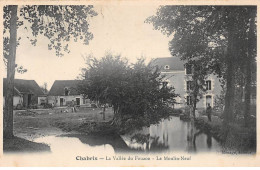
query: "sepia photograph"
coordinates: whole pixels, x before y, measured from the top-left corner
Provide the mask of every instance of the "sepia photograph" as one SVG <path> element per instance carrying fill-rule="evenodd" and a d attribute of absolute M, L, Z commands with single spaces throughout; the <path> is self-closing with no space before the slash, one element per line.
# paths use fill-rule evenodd
<path fill-rule="evenodd" d="M 150 166 L 260 166 L 257 145 L 257 15 L 257 2 L 238 4 L 206 4 L 182 4 L 171 1 L 161 2 L 114 1 L 109 2 L 71 1 L 23 1 L 1 1 L 2 27 L 2 82 L 1 91 L 3 96 L 1 101 L 2 113 L 2 154 L 0 158 L 0 166 Z"/>

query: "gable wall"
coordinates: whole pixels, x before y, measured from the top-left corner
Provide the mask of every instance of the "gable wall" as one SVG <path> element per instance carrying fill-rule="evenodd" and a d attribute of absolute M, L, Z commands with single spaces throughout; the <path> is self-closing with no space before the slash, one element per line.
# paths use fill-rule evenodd
<path fill-rule="evenodd" d="M 168 83 L 168 85 L 173 86 L 175 89 L 175 93 L 180 95 L 180 97 L 177 97 L 176 100 L 178 103 L 182 103 L 180 104 L 175 104 L 174 108 L 184 108 L 186 105 L 186 98 L 188 95 L 188 93 L 186 91 L 187 86 L 186 82 L 189 80 L 191 80 L 191 76 L 189 76 L 185 75 L 185 71 L 173 71 L 171 72 L 162 72 L 161 74 L 166 76 L 165 79 Z M 219 80 L 216 75 L 208 75 L 210 76 L 206 79 L 209 80 L 211 80 L 211 89 L 213 89 L 206 92 L 197 104 L 197 108 L 201 108 L 205 109 L 206 107 L 206 96 L 208 95 L 212 95 L 211 106 L 214 107 L 214 101 L 216 97 L 216 95 L 219 95 L 221 91 L 221 88 Z"/>
<path fill-rule="evenodd" d="M 15 107 L 19 104 L 21 104 L 22 106 L 23 102 L 23 98 L 20 96 L 14 96 L 13 99 L 13 106 Z M 3 107 L 5 107 L 5 96 L 3 96 Z"/>
<path fill-rule="evenodd" d="M 85 104 L 83 103 L 83 99 L 84 100 L 82 95 L 71 95 L 67 96 L 48 96 L 48 103 L 53 105 L 54 106 L 61 106 L 60 99 L 63 98 L 63 106 L 64 106 L 68 105 L 66 104 L 72 102 L 73 100 L 76 105 L 76 98 L 80 98 L 80 105 L 90 105 L 90 103 L 91 103 L 89 99 L 85 99 Z"/>

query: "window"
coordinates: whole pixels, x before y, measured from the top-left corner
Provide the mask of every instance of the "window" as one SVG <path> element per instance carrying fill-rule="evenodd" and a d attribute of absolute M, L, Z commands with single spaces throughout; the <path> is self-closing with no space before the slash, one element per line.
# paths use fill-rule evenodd
<path fill-rule="evenodd" d="M 211 81 L 209 80 L 207 81 L 206 82 L 206 90 L 211 90 Z"/>
<path fill-rule="evenodd" d="M 45 100 L 44 99 L 40 99 L 40 105 L 44 104 L 45 102 Z"/>
<path fill-rule="evenodd" d="M 186 105 L 192 105 L 192 97 L 191 96 L 187 96 L 187 98 L 185 99 L 187 99 L 186 103 L 188 104 Z"/>
<path fill-rule="evenodd" d="M 60 106 L 64 106 L 64 99 L 62 98 L 60 98 Z"/>
<path fill-rule="evenodd" d="M 165 65 L 164 69 L 166 70 L 170 69 L 169 65 Z"/>
<path fill-rule="evenodd" d="M 80 98 L 76 98 L 76 105 L 80 105 Z"/>
<path fill-rule="evenodd" d="M 192 65 L 188 64 L 186 66 L 186 74 L 192 74 Z"/>
<path fill-rule="evenodd" d="M 66 87 L 64 90 L 65 96 L 68 96 L 69 94 L 69 89 Z"/>
<path fill-rule="evenodd" d="M 212 104 L 212 96 L 211 95 L 207 95 L 206 98 L 206 107 L 210 106 L 208 105 L 212 106 L 211 102 Z"/>
<path fill-rule="evenodd" d="M 192 90 L 193 82 L 194 81 L 187 81 L 187 91 Z"/>

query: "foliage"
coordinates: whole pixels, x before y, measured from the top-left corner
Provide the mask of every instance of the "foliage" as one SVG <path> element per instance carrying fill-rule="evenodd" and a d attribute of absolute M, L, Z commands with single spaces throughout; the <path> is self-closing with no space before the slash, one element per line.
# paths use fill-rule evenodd
<path fill-rule="evenodd" d="M 222 89 L 220 94 L 218 95 L 216 95 L 214 102 L 214 104 L 213 111 L 217 113 L 217 115 L 223 116 L 221 114 L 223 113 L 225 104 L 225 89 Z"/>
<path fill-rule="evenodd" d="M 186 61 L 186 65 L 192 65 L 193 69 L 191 77 L 192 83 L 193 88 L 187 92 L 192 98 L 193 116 L 195 116 L 196 105 L 206 91 L 206 83 L 205 81 L 208 75 L 214 71 L 209 68 L 215 67 L 216 72 L 221 75 L 220 65 L 210 62 L 211 60 L 208 56 L 213 54 L 214 56 L 223 57 L 218 54 L 222 51 L 212 49 L 213 45 L 215 46 L 215 39 L 210 38 L 206 32 L 205 27 L 206 17 L 208 17 L 210 9 L 198 7 L 184 6 L 163 6 L 158 9 L 156 16 L 149 17 L 146 21 L 153 24 L 156 29 L 160 29 L 164 34 L 170 35 L 174 34 L 173 39 L 169 43 L 169 50 L 173 56 L 179 56 L 182 60 Z M 212 48 L 208 48 L 211 43 Z"/>
<path fill-rule="evenodd" d="M 247 153 L 251 154 L 256 152 L 256 129 L 254 126 L 246 127 L 241 127 L 241 125 L 234 123 L 232 123 L 229 128 L 229 131 L 225 133 L 228 133 L 224 135 L 222 131 L 219 133 L 227 139 L 224 140 L 223 147 L 224 151 L 229 152 L 234 152 L 246 154 Z"/>
<path fill-rule="evenodd" d="M 174 109 L 169 113 L 172 115 L 179 115 L 183 113 L 184 112 L 183 109 Z"/>
<path fill-rule="evenodd" d="M 47 83 L 45 81 L 44 84 L 40 87 L 42 91 L 44 94 L 48 94 L 49 91 L 48 91 L 47 87 Z"/>
<path fill-rule="evenodd" d="M 48 38 L 50 41 L 47 48 L 55 50 L 57 56 L 63 56 L 63 52 L 69 52 L 68 45 L 72 38 L 75 42 L 79 39 L 83 41 L 84 44 L 88 44 L 89 40 L 93 39 L 93 35 L 89 32 L 89 18 L 96 16 L 98 14 L 93 9 L 92 5 L 87 6 L 67 5 L 62 6 L 60 5 L 31 5 L 19 6 L 19 10 L 17 5 L 8 5 L 4 7 L 3 22 L 4 26 L 3 35 L 3 49 L 4 61 L 7 66 L 7 80 L 8 86 L 6 96 L 6 111 L 4 115 L 4 138 L 13 138 L 13 102 L 14 80 L 16 66 L 18 72 L 26 72 L 27 70 L 22 67 L 17 67 L 16 60 L 16 49 L 22 36 L 17 34 L 18 27 L 24 26 L 23 28 L 31 31 L 33 35 L 27 37 L 30 41 L 32 45 L 36 45 L 40 34 Z"/>
<path fill-rule="evenodd" d="M 157 68 L 149 65 L 145 65 L 143 59 L 139 59 L 136 63 L 131 65 L 119 56 L 115 56 L 108 54 L 99 60 L 93 57 L 88 58 L 88 68 L 84 69 L 82 82 L 79 86 L 79 91 L 92 100 L 96 101 L 101 104 L 108 104 L 113 106 L 114 112 L 114 119 L 113 123 L 117 125 L 123 125 L 123 123 L 142 126 L 145 125 L 149 125 L 159 120 L 170 112 L 166 109 L 169 104 L 173 104 L 175 102 L 174 97 L 176 97 L 173 87 L 168 87 L 163 85 L 163 78 Z"/>
<path fill-rule="evenodd" d="M 79 39 L 83 41 L 83 43 L 87 45 L 92 38 L 93 40 L 93 34 L 89 30 L 89 19 L 97 15 L 97 13 L 93 10 L 93 6 L 91 5 L 86 6 L 82 5 L 27 5 L 23 6 L 20 6 L 19 11 L 20 16 L 17 21 L 17 28 L 21 27 L 26 30 L 30 30 L 32 34 L 32 37 L 22 37 L 22 34 L 18 39 L 18 46 L 20 38 L 25 38 L 29 39 L 32 45 L 37 45 L 37 39 L 40 34 L 48 38 L 50 42 L 48 45 L 48 49 L 50 50 L 54 49 L 58 57 L 59 56 L 63 56 L 65 52 L 69 52 L 68 45 L 71 40 L 78 41 Z M 4 6 L 4 58 L 7 59 L 9 54 L 9 35 L 8 37 L 10 26 L 10 6 Z"/>
<path fill-rule="evenodd" d="M 223 79 L 227 89 L 225 96 L 225 119 L 228 123 L 233 120 L 235 88 L 242 78 L 246 83 L 246 89 L 247 98 L 250 98 L 251 73 L 255 71 L 251 69 L 251 65 L 255 62 L 254 58 L 256 57 L 256 26 L 255 22 L 256 6 L 161 6 L 157 11 L 156 15 L 150 17 L 145 21 L 153 24 L 155 29 L 161 30 L 165 34 L 168 36 L 173 35 L 173 39 L 169 43 L 169 49 L 172 55 L 175 55 L 188 62 L 192 60 L 195 65 L 202 66 L 208 70 L 208 73 L 213 73 L 218 75 L 218 77 Z M 247 99 L 247 105 L 250 105 L 250 100 Z M 245 116 L 247 116 L 247 110 L 245 110 Z"/>
<path fill-rule="evenodd" d="M 211 18 L 219 11 L 218 7 L 212 6 L 161 6 L 157 11 L 156 15 L 148 18 L 145 22 L 152 23 L 156 29 L 160 30 L 168 36 L 173 35 L 173 39 L 169 42 L 169 49 L 172 55 L 180 57 L 183 60 L 189 61 L 191 60 L 201 62 L 203 62 L 203 67 L 213 67 L 216 69 L 211 69 L 218 73 L 221 77 L 223 71 L 222 67 L 226 65 L 221 65 L 216 61 L 222 60 L 225 46 L 226 43 L 225 32 L 220 33 L 218 34 L 212 32 L 223 26 L 223 21 L 218 20 Z M 216 21 L 215 25 L 211 25 L 213 21 Z M 217 28 L 212 29 L 213 26 Z"/>
<path fill-rule="evenodd" d="M 206 82 L 206 80 L 209 74 L 209 72 L 207 67 L 203 67 L 204 64 L 203 60 L 190 60 L 187 64 L 191 65 L 192 67 L 192 75 L 185 75 L 188 77 L 190 76 L 192 81 L 192 88 L 186 92 L 191 96 L 192 96 L 192 109 L 193 117 L 195 117 L 195 113 L 197 106 L 196 106 L 199 101 L 207 91 Z"/>
<path fill-rule="evenodd" d="M 87 64 L 88 68 L 83 69 L 83 84 L 81 84 L 79 90 L 80 90 L 82 94 L 84 94 L 93 101 L 98 101 L 100 105 L 107 104 L 112 104 L 116 104 L 112 102 L 118 97 L 116 96 L 121 95 L 120 91 L 120 88 L 124 88 L 123 83 L 127 83 L 126 82 L 129 66 L 127 65 L 127 61 L 123 61 L 120 56 L 113 56 L 109 54 L 99 60 L 95 58 L 90 56 L 87 60 Z"/>

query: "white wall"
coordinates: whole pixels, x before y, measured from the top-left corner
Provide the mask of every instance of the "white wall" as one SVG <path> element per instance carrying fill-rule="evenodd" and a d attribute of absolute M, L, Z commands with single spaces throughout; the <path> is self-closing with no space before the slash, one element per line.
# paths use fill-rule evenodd
<path fill-rule="evenodd" d="M 38 105 L 41 105 L 41 103 L 46 103 L 47 99 L 46 101 L 47 97 L 45 96 L 42 96 L 38 97 Z"/>
<path fill-rule="evenodd" d="M 20 96 L 14 96 L 13 99 L 13 106 L 15 106 L 15 107 L 19 104 L 21 104 L 22 106 L 23 102 L 23 98 Z M 3 95 L 3 106 L 5 106 L 5 98 Z"/>
<path fill-rule="evenodd" d="M 49 104 L 53 104 L 55 106 L 60 106 L 60 99 L 63 98 L 64 102 L 63 101 L 63 106 L 67 105 L 66 104 L 66 102 L 70 102 L 74 101 L 76 105 L 76 98 L 80 98 L 80 105 L 90 105 L 91 102 L 90 99 L 85 99 L 85 103 L 83 103 L 83 96 L 81 95 L 70 95 L 68 96 L 48 96 L 48 102 Z"/>
<path fill-rule="evenodd" d="M 183 104 L 175 104 L 174 106 L 176 109 L 181 108 L 186 106 L 186 98 L 188 94 L 186 91 L 187 86 L 186 83 L 189 80 L 191 80 L 191 76 L 187 76 L 184 71 L 180 72 L 173 72 L 163 73 L 161 74 L 166 75 L 166 78 L 164 79 L 168 80 L 169 84 L 170 85 L 174 86 L 175 90 L 175 93 L 180 95 L 181 98 L 176 98 L 176 101 Z M 197 108 L 206 108 L 206 95 L 211 95 L 212 97 L 211 107 L 214 107 L 214 101 L 216 97 L 216 95 L 219 95 L 222 89 L 219 80 L 216 75 L 214 75 L 212 74 L 208 76 L 207 80 L 211 80 L 211 90 L 207 91 L 200 100 L 197 104 Z"/>

